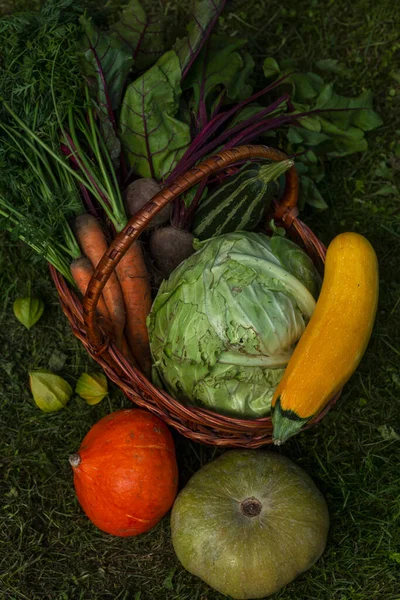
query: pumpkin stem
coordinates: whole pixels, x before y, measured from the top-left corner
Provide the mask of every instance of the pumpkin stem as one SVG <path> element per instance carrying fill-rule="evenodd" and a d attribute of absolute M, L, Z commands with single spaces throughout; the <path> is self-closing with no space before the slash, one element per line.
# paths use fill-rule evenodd
<path fill-rule="evenodd" d="M 252 518 L 261 514 L 262 506 L 261 502 L 254 497 L 249 497 L 241 502 L 240 507 L 242 514 L 247 517 Z"/>
<path fill-rule="evenodd" d="M 76 453 L 69 456 L 69 461 L 72 467 L 75 468 L 81 463 L 81 458 L 79 454 L 77 453 Z"/>

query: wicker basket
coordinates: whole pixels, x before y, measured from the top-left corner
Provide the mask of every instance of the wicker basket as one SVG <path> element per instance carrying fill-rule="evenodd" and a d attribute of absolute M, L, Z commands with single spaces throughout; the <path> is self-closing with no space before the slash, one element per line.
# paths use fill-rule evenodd
<path fill-rule="evenodd" d="M 124 229 L 114 240 L 96 268 L 82 304 L 56 269 L 49 267 L 58 292 L 63 310 L 71 325 L 73 332 L 81 341 L 89 354 L 104 370 L 107 376 L 136 404 L 151 411 L 186 437 L 198 442 L 221 446 L 256 448 L 272 442 L 272 423 L 269 417 L 250 420 L 239 419 L 217 414 L 208 410 L 181 404 L 162 390 L 155 387 L 140 371 L 127 361 L 112 341 L 108 339 L 96 321 L 96 306 L 103 288 L 116 265 L 132 243 L 161 208 L 184 192 L 212 174 L 244 160 L 265 159 L 278 161 L 288 158 L 282 152 L 263 146 L 243 146 L 229 150 L 223 151 L 195 167 L 163 189 L 132 218 Z M 286 186 L 281 200 L 267 220 L 274 218 L 275 222 L 286 229 L 288 237 L 303 246 L 318 268 L 322 272 L 326 249 L 307 226 L 297 216 L 298 176 L 293 166 L 286 174 Z M 338 398 L 338 393 L 319 415 L 304 428 L 311 427 L 321 420 Z"/>

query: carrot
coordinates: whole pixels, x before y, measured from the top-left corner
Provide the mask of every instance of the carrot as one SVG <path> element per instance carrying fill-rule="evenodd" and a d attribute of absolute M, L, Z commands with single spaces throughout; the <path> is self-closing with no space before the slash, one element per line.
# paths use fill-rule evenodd
<path fill-rule="evenodd" d="M 144 260 L 142 249 L 140 243 L 135 241 L 130 247 L 125 255 L 117 266 L 116 270 L 123 294 L 126 310 L 126 315 L 125 334 L 135 359 L 146 376 L 150 376 L 152 363 L 146 319 L 151 307 L 151 291 L 149 275 Z"/>
<path fill-rule="evenodd" d="M 76 218 L 75 225 L 76 235 L 82 251 L 88 258 L 95 268 L 107 250 L 108 246 L 106 239 L 99 222 L 96 218 L 88 214 L 82 214 Z M 112 273 L 103 290 L 103 297 L 109 312 L 114 331 L 115 341 L 118 347 L 121 348 L 123 333 L 125 322 L 125 312 L 124 299 L 118 279 L 115 273 Z"/>
<path fill-rule="evenodd" d="M 138 365 L 132 353 L 129 345 L 125 336 L 122 339 L 121 350 L 122 354 L 127 358 L 130 363 L 138 369 Z"/>
<path fill-rule="evenodd" d="M 79 290 L 83 296 L 85 295 L 89 282 L 93 274 L 93 267 L 90 261 L 87 257 L 80 257 L 80 258 L 73 260 L 70 265 L 70 270 L 73 278 Z M 97 309 L 98 313 L 101 318 L 103 324 L 107 330 L 111 330 L 111 321 L 109 312 L 102 296 L 101 296 L 98 302 Z"/>

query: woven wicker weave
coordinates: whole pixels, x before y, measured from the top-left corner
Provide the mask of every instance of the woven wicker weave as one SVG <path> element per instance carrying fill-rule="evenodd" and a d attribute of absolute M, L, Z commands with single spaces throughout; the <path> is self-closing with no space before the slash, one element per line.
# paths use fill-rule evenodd
<path fill-rule="evenodd" d="M 127 361 L 112 341 L 108 339 L 97 323 L 96 316 L 97 302 L 110 275 L 126 251 L 151 220 L 164 206 L 211 174 L 244 160 L 256 159 L 283 160 L 288 157 L 280 151 L 263 146 L 241 146 L 215 155 L 189 171 L 164 188 L 132 218 L 124 229 L 114 240 L 96 268 L 82 303 L 55 269 L 50 267 L 51 273 L 58 291 L 62 308 L 71 325 L 73 332 L 81 341 L 90 355 L 104 370 L 109 379 L 119 386 L 123 393 L 136 404 L 151 411 L 186 437 L 198 442 L 221 446 L 256 448 L 272 442 L 272 423 L 269 417 L 250 420 L 239 419 L 217 414 L 208 410 L 184 405 L 153 385 L 140 371 Z M 297 216 L 298 176 L 293 166 L 286 174 L 286 184 L 283 197 L 267 220 L 274 218 L 275 222 L 286 229 L 288 237 L 303 246 L 318 268 L 322 271 L 326 249 L 313 233 Z M 311 427 L 321 420 L 338 398 L 339 393 L 307 427 Z"/>

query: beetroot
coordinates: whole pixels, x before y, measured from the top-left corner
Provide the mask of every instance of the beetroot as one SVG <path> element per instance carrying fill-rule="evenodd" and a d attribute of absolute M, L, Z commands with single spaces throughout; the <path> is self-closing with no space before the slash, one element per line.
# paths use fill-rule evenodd
<path fill-rule="evenodd" d="M 194 236 L 190 232 L 170 226 L 155 229 L 150 238 L 150 252 L 158 269 L 163 277 L 167 278 L 170 274 L 178 265 L 195 252 L 193 245 Z"/>
<path fill-rule="evenodd" d="M 129 184 L 125 191 L 125 207 L 129 217 L 133 216 L 162 189 L 161 185 L 151 178 L 140 178 Z M 168 204 L 153 218 L 146 228 L 147 229 L 153 228 L 161 225 L 170 220 L 172 205 Z"/>

